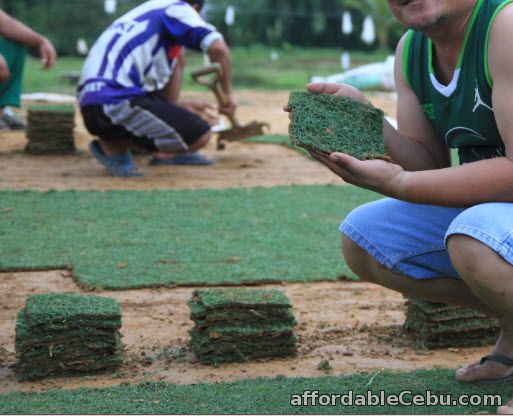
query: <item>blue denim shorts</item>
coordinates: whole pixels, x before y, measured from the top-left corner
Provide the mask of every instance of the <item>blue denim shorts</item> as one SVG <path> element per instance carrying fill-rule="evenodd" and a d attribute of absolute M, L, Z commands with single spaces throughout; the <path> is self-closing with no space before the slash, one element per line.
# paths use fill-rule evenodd
<path fill-rule="evenodd" d="M 425 279 L 445 277 L 459 278 L 458 274 L 451 262 L 447 249 L 447 240 L 451 235 L 460 234 L 469 236 L 483 243 L 499 254 L 504 260 L 513 265 L 513 203 L 488 203 L 474 206 L 470 208 L 452 208 L 415 204 L 388 198 L 361 206 L 349 214 L 340 227 L 340 231 L 390 270 L 417 279 Z"/>

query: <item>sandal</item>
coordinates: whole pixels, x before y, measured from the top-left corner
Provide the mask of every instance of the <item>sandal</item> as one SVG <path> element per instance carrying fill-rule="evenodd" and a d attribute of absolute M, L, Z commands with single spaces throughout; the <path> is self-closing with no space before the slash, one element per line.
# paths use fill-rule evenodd
<path fill-rule="evenodd" d="M 130 152 L 125 153 L 124 155 L 114 156 L 107 156 L 102 149 L 98 140 L 94 140 L 89 145 L 89 149 L 94 157 L 114 176 L 119 177 L 139 177 L 144 175 L 136 166 L 133 162 Z"/>
<path fill-rule="evenodd" d="M 508 357 L 500 354 L 492 354 L 482 358 L 479 365 L 483 365 L 486 361 L 490 361 L 499 363 L 504 365 L 513 367 L 513 358 Z M 508 376 L 502 378 L 496 379 L 480 380 L 471 382 L 467 382 L 467 384 L 484 385 L 498 385 L 502 384 L 513 383 L 513 373 Z"/>

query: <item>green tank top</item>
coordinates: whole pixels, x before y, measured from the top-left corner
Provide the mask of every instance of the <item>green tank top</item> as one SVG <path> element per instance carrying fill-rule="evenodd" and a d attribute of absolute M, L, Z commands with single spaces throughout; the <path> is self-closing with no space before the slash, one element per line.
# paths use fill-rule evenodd
<path fill-rule="evenodd" d="M 491 27 L 498 13 L 513 0 L 478 0 L 467 28 L 466 34 L 452 82 L 446 86 L 437 81 L 433 66 L 433 46 L 431 40 L 422 33 L 410 30 L 406 36 L 403 57 L 403 70 L 406 81 L 419 99 L 427 118 L 449 147 L 458 149 L 460 163 L 463 164 L 485 159 L 505 156 L 505 146 L 497 127 L 492 104 L 492 89 L 493 85 L 488 68 L 488 41 Z"/>

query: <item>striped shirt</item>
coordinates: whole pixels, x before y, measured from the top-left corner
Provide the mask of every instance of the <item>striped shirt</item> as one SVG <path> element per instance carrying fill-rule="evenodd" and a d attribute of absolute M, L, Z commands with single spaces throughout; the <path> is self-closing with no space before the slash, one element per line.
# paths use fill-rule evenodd
<path fill-rule="evenodd" d="M 182 0 L 149 0 L 116 20 L 100 37 L 93 46 L 85 62 L 78 88 L 80 106 L 110 104 L 114 104 L 163 89 L 169 80 L 179 55 L 183 47 L 206 52 L 211 44 L 222 36 L 215 28 L 204 21 L 192 6 Z"/>

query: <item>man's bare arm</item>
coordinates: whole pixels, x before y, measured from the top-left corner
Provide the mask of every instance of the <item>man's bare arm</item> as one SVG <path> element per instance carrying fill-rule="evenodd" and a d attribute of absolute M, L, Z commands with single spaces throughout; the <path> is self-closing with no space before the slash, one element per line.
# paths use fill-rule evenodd
<path fill-rule="evenodd" d="M 28 47 L 33 49 L 37 49 L 43 61 L 44 69 L 49 69 L 53 67 L 56 59 L 56 52 L 51 42 L 47 38 L 36 32 L 18 20 L 13 18 L 1 10 L 0 11 L 0 35 L 19 42 Z"/>
<path fill-rule="evenodd" d="M 395 77 L 398 96 L 397 109 L 398 130 L 385 121 L 384 134 L 386 147 L 395 162 L 402 166 L 405 171 L 418 171 L 444 168 L 450 166 L 450 154 L 446 146 L 426 117 L 416 95 L 407 84 L 404 77 L 402 61 L 405 37 L 403 37 L 397 48 L 395 66 Z"/>
<path fill-rule="evenodd" d="M 231 77 L 232 71 L 231 58 L 231 54 L 228 46 L 224 40 L 218 39 L 211 44 L 208 49 L 208 54 L 212 62 L 220 64 L 223 70 L 222 78 L 221 81 L 222 87 L 227 99 L 227 104 L 220 109 L 222 113 L 233 115 L 235 111 L 236 105 L 235 99 L 233 98 Z"/>

